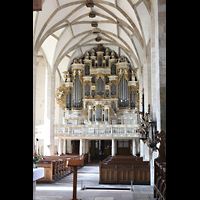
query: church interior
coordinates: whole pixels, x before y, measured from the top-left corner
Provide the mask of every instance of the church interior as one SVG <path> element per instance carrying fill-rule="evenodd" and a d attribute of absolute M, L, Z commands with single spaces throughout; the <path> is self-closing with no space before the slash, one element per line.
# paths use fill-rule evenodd
<path fill-rule="evenodd" d="M 139 199 L 143 200 L 150 199 L 166 200 L 166 0 L 33 0 L 33 153 L 41 156 L 37 164 L 38 169 L 43 167 L 44 173 L 43 177 L 34 182 L 34 199 L 72 199 L 72 185 L 75 184 L 73 191 L 73 199 L 76 200 L 76 195 L 83 200 L 96 200 Z M 95 187 L 112 187 L 121 192 L 117 195 L 113 192 L 98 190 L 96 194 L 88 189 L 82 190 L 82 185 L 79 181 L 84 174 L 83 182 L 87 182 Z M 58 193 L 62 184 L 69 188 L 68 193 Z M 133 188 L 128 192 L 121 189 L 126 186 Z M 78 186 L 71 179 L 76 180 L 78 172 Z M 58 190 L 48 191 L 55 186 Z M 96 174 L 88 180 L 88 175 Z M 78 189 L 76 194 L 74 188 Z"/>

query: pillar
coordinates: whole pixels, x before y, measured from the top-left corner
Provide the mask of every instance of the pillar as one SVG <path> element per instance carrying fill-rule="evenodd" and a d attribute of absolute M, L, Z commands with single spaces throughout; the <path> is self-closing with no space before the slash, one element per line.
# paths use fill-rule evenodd
<path fill-rule="evenodd" d="M 135 157 L 136 153 L 136 144 L 135 139 L 132 139 L 132 155 L 134 155 Z"/>
<path fill-rule="evenodd" d="M 54 130 L 53 123 L 54 125 L 55 107 L 55 73 L 52 72 L 51 67 L 48 63 L 47 65 L 46 71 L 45 90 L 45 103 L 44 122 L 44 154 L 47 155 L 54 155 Z"/>
<path fill-rule="evenodd" d="M 62 149 L 61 138 L 59 138 L 58 150 L 58 154 L 59 156 L 62 152 Z"/>
<path fill-rule="evenodd" d="M 37 66 L 36 68 L 37 64 L 37 54 L 33 49 L 33 154 L 35 151 L 35 121 L 36 105 L 36 72 Z"/>
<path fill-rule="evenodd" d="M 89 140 L 86 139 L 85 142 L 85 153 L 88 153 L 89 151 Z"/>
<path fill-rule="evenodd" d="M 140 139 L 138 137 L 136 140 L 136 154 L 140 154 Z"/>
<path fill-rule="evenodd" d="M 101 148 L 101 140 L 99 140 L 99 155 L 102 155 Z"/>
<path fill-rule="evenodd" d="M 115 138 L 115 156 L 118 152 L 117 149 L 118 151 L 117 144 L 117 140 Z"/>
<path fill-rule="evenodd" d="M 67 139 L 67 153 L 72 153 L 71 140 L 72 139 Z"/>
<path fill-rule="evenodd" d="M 144 150 L 143 152 L 144 146 L 144 144 L 142 140 L 140 140 L 140 157 L 143 157 L 144 155 Z"/>
<path fill-rule="evenodd" d="M 63 152 L 62 150 L 63 154 L 66 154 L 66 139 L 63 139 Z"/>
<path fill-rule="evenodd" d="M 111 151 L 112 156 L 115 156 L 115 139 L 112 139 L 112 153 Z"/>
<path fill-rule="evenodd" d="M 79 153 L 79 155 L 82 155 L 83 153 L 83 139 L 80 139 Z"/>
<path fill-rule="evenodd" d="M 82 141 L 82 154 L 85 154 L 86 152 L 86 140 L 84 139 L 82 139 L 83 143 Z"/>

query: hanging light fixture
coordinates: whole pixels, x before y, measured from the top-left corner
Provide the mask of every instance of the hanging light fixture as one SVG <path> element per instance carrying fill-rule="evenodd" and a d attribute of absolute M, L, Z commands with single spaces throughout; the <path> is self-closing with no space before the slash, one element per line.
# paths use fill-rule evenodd
<path fill-rule="evenodd" d="M 96 17 L 96 13 L 93 11 L 92 10 L 89 14 L 90 19 L 91 18 L 95 18 Z"/>
<path fill-rule="evenodd" d="M 94 4 L 92 0 L 87 0 L 86 5 L 86 7 L 91 7 L 89 8 L 94 7 Z"/>
<path fill-rule="evenodd" d="M 97 35 L 100 34 L 101 30 L 98 28 L 94 28 L 93 30 L 92 28 L 92 33 Z"/>
<path fill-rule="evenodd" d="M 98 35 L 95 39 L 96 42 L 100 42 L 101 41 L 101 37 Z"/>
<path fill-rule="evenodd" d="M 91 24 L 92 27 L 97 27 L 98 25 L 99 24 L 95 21 L 91 22 Z"/>

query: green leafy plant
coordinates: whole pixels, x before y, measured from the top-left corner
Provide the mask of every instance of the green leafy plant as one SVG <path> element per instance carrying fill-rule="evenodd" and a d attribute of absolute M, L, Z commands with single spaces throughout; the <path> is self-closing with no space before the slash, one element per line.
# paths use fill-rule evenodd
<path fill-rule="evenodd" d="M 33 155 L 33 163 L 36 164 L 38 163 L 41 156 L 41 155 L 36 153 L 34 154 Z"/>

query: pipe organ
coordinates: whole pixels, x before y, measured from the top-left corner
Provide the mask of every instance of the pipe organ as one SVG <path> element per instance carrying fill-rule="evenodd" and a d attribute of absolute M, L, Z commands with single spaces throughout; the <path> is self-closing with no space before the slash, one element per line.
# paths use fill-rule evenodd
<path fill-rule="evenodd" d="M 90 51 L 85 52 L 84 57 L 76 58 L 74 59 L 70 70 L 63 72 L 66 83 L 59 87 L 56 92 L 56 99 L 61 108 L 69 114 L 78 111 L 82 111 L 85 120 L 89 123 L 111 123 L 112 119 L 116 118 L 120 110 L 134 111 L 138 111 L 139 107 L 139 84 L 136 75 L 137 69 L 132 69 L 130 63 L 126 57 L 122 56 L 119 57 L 114 51 L 99 45 L 97 48 Z"/>

